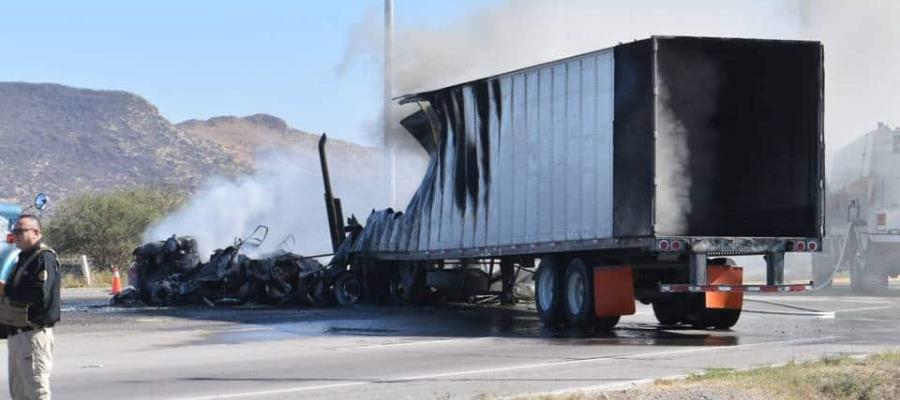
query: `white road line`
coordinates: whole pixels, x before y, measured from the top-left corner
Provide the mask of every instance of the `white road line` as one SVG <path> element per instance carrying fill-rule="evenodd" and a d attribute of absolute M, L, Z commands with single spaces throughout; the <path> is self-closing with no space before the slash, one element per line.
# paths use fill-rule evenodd
<path fill-rule="evenodd" d="M 463 341 L 468 341 L 474 339 L 439 339 L 437 340 L 428 340 L 404 342 L 390 343 L 374 344 L 351 346 L 337 347 L 332 349 L 341 351 L 350 350 L 365 349 L 382 348 L 395 347 L 412 346 L 434 344 L 440 344 Z"/>
<path fill-rule="evenodd" d="M 777 299 L 778 301 L 789 302 L 826 302 L 849 303 L 880 304 L 893 304 L 895 302 L 881 298 L 866 297 L 848 298 L 820 296 L 786 297 L 788 296 L 779 297 L 773 296 L 746 296 L 744 300 L 751 300 L 758 301 L 761 299 Z"/>
<path fill-rule="evenodd" d="M 210 330 L 205 330 L 201 329 L 201 331 L 207 334 L 230 333 L 250 332 L 261 331 L 271 331 L 276 329 L 270 327 L 266 327 L 256 327 L 236 328 L 232 329 Z"/>
<path fill-rule="evenodd" d="M 844 313 L 853 312 L 868 311 L 886 309 L 894 308 L 896 306 L 874 306 L 872 307 L 867 307 L 851 309 L 836 310 L 835 313 Z"/>
<path fill-rule="evenodd" d="M 544 362 L 500 367 L 458 371 L 393 378 L 389 378 L 367 381 L 353 381 L 342 383 L 308 386 L 261 391 L 178 398 L 171 400 L 203 400 L 228 399 L 304 392 L 380 383 L 393 383 L 435 379 L 456 376 L 504 372 L 538 368 L 566 366 L 595 363 L 609 360 L 636 359 L 713 351 L 722 350 L 723 346 L 712 346 L 710 347 L 694 348 L 625 355 L 606 356 L 582 359 Z M 755 347 L 781 345 L 811 343 L 828 341 L 837 338 L 835 335 L 819 338 L 756 343 L 723 347 L 730 351 L 738 348 L 743 349 Z"/>
<path fill-rule="evenodd" d="M 777 315 L 800 316 L 806 316 L 815 317 L 821 319 L 834 319 L 836 316 L 835 312 L 824 311 L 816 312 L 805 312 L 783 311 L 768 311 L 748 309 L 744 308 L 741 312 L 745 313 L 766 314 Z"/>
<path fill-rule="evenodd" d="M 213 395 L 196 397 L 174 398 L 171 400 L 208 400 L 225 399 L 244 398 L 254 396 L 261 396 L 283 394 L 304 392 L 307 391 L 331 389 L 363 385 L 372 383 L 368 381 L 352 381 L 347 383 L 330 384 L 293 388 L 277 389 L 262 391 Z"/>
<path fill-rule="evenodd" d="M 788 304 L 771 301 L 755 299 L 745 299 L 746 301 L 759 303 L 771 305 L 786 308 L 796 309 L 802 311 L 818 313 L 826 312 L 828 311 L 798 306 Z"/>

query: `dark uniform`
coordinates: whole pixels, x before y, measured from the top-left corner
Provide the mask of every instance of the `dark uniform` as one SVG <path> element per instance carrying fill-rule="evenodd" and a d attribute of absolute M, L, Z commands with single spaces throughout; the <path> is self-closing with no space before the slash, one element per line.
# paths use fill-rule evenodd
<path fill-rule="evenodd" d="M 8 278 L 5 289 L 6 295 L 12 303 L 28 304 L 28 319 L 32 326 L 21 328 L 5 327 L 8 335 L 9 359 L 10 393 L 14 399 L 50 399 L 49 377 L 52 366 L 52 353 L 54 341 L 52 330 L 53 325 L 60 320 L 60 282 L 59 265 L 56 253 L 48 247 L 39 243 L 34 250 L 19 253 L 17 265 Z"/>

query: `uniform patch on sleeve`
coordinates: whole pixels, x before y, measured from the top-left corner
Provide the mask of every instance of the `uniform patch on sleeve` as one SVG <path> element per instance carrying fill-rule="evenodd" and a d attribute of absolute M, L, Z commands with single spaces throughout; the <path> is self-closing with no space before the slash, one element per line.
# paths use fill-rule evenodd
<path fill-rule="evenodd" d="M 48 277 L 48 272 L 45 270 L 41 270 L 36 278 L 40 281 L 46 281 Z"/>

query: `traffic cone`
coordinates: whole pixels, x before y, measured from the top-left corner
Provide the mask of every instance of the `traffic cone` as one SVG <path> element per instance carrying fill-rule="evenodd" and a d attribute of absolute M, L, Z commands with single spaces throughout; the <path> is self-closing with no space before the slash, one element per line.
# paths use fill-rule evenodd
<path fill-rule="evenodd" d="M 111 291 L 110 291 L 112 295 L 118 295 L 122 290 L 122 285 L 120 275 L 117 267 L 113 265 L 112 269 L 113 273 L 111 284 Z"/>

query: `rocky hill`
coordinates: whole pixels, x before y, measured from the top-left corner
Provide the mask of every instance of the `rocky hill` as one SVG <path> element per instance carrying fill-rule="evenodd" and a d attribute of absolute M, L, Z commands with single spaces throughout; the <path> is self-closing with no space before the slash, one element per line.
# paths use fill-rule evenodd
<path fill-rule="evenodd" d="M 29 204 L 34 193 L 44 190 L 57 202 L 76 192 L 104 190 L 137 185 L 163 185 L 192 189 L 212 175 L 233 176 L 253 171 L 255 153 L 266 148 L 299 148 L 299 157 L 317 157 L 316 146 L 317 136 L 293 129 L 277 117 L 261 114 L 244 117 L 217 117 L 205 121 L 191 120 L 175 125 L 162 117 L 154 106 L 144 99 L 128 92 L 88 90 L 52 84 L 0 82 L 0 200 Z M 379 162 L 377 150 L 344 142 L 330 141 L 329 151 L 335 158 L 361 166 Z"/>
<path fill-rule="evenodd" d="M 211 174 L 235 174 L 248 170 L 248 166 L 238 163 L 231 154 L 219 145 L 187 134 L 162 117 L 154 106 L 139 96 L 121 91 L 101 91 L 73 88 L 55 84 L 41 84 L 0 82 L 0 145 L 3 149 L 0 159 L 0 201 L 27 202 L 36 191 L 50 192 L 54 199 L 60 199 L 78 191 L 116 188 L 139 184 L 172 185 L 180 187 L 192 187 Z"/>
<path fill-rule="evenodd" d="M 298 150 L 302 154 L 317 157 L 317 147 L 320 136 L 289 127 L 286 122 L 279 118 L 268 114 L 255 114 L 247 117 L 221 116 L 203 120 L 192 119 L 178 124 L 175 126 L 192 136 L 215 143 L 228 151 L 230 155 L 244 165 L 254 165 L 260 154 L 264 154 L 266 150 L 287 148 Z M 355 164 L 377 165 L 381 156 L 377 149 L 366 147 L 343 141 L 330 138 L 328 142 L 328 152 L 330 159 Z"/>

